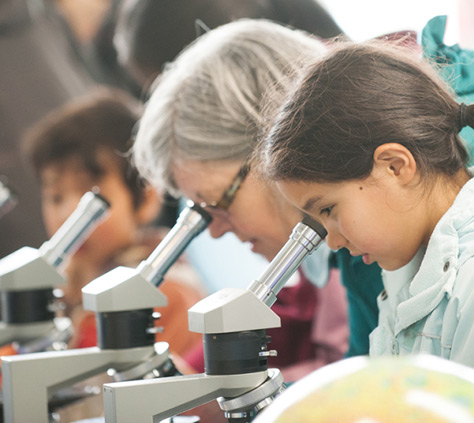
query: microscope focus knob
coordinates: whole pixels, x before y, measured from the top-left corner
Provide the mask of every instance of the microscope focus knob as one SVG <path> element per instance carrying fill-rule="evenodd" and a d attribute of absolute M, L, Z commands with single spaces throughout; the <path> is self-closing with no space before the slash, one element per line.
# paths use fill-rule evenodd
<path fill-rule="evenodd" d="M 259 352 L 259 357 L 276 357 L 278 354 L 276 350 L 267 350 L 269 351 L 265 351 Z"/>
<path fill-rule="evenodd" d="M 164 327 L 162 326 L 155 326 L 153 327 L 147 328 L 146 331 L 147 334 L 154 334 L 163 333 L 164 331 Z"/>
<path fill-rule="evenodd" d="M 53 301 L 49 303 L 47 307 L 48 311 L 55 313 L 59 311 L 64 311 L 67 307 L 66 303 L 64 301 L 64 292 L 61 288 L 56 288 L 52 290 L 53 296 Z"/>
<path fill-rule="evenodd" d="M 67 307 L 65 302 L 56 300 L 50 303 L 49 303 L 47 307 L 48 311 L 55 313 L 60 311 L 64 311 Z"/>
<path fill-rule="evenodd" d="M 146 333 L 149 334 L 154 334 L 163 333 L 164 331 L 164 327 L 160 326 L 154 326 L 146 329 Z M 161 317 L 161 313 L 154 311 L 151 316 L 154 322 L 160 319 Z"/>

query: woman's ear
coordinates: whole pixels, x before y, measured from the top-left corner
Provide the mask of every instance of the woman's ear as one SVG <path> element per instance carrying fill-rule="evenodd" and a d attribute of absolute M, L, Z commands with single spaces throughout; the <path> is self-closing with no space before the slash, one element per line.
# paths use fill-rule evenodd
<path fill-rule="evenodd" d="M 401 183 L 406 184 L 411 183 L 417 172 L 417 164 L 411 152 L 407 148 L 400 144 L 396 143 L 387 143 L 379 146 L 374 152 L 373 158 L 374 160 L 374 168 L 380 175 L 383 174 L 397 178 Z"/>
<path fill-rule="evenodd" d="M 141 203 L 138 207 L 136 213 L 137 222 L 141 225 L 145 225 L 151 223 L 157 216 L 161 207 L 161 196 L 150 186 L 144 187 L 144 194 L 143 199 Z"/>

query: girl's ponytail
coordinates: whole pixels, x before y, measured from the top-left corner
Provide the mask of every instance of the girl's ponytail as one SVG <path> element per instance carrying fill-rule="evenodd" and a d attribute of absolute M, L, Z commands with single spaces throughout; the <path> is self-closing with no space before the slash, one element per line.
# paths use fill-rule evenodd
<path fill-rule="evenodd" d="M 464 127 L 468 126 L 472 128 L 474 128 L 474 104 L 468 105 L 461 103 L 459 106 L 459 123 L 458 128 L 460 132 Z"/>

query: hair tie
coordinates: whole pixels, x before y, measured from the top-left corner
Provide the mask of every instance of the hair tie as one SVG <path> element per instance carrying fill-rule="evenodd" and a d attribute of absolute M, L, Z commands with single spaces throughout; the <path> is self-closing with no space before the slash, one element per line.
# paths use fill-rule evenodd
<path fill-rule="evenodd" d="M 467 112 L 467 107 L 465 103 L 461 103 L 460 105 L 459 112 L 459 131 L 460 131 L 465 127 L 469 125 L 467 122 L 467 117 L 466 110 Z"/>

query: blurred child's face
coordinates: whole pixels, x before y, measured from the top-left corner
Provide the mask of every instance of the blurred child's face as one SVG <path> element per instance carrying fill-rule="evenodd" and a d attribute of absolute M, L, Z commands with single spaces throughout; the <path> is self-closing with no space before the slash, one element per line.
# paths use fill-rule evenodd
<path fill-rule="evenodd" d="M 294 206 L 310 215 L 322 223 L 328 232 L 326 242 L 331 249 L 336 250 L 346 247 L 354 257 L 361 255 L 365 264 L 376 262 L 385 270 L 395 270 L 407 264 L 414 256 L 424 241 L 427 229 L 425 223 L 426 219 L 420 211 L 412 194 L 390 180 L 376 179 L 371 176 L 363 181 L 350 181 L 338 183 L 324 183 L 281 181 L 277 184 L 281 192 Z"/>
<path fill-rule="evenodd" d="M 138 223 L 137 218 L 137 213 L 134 209 L 131 193 L 123 181 L 115 162 L 105 155 L 99 159 L 105 170 L 104 175 L 97 179 L 87 171 L 78 157 L 72 157 L 57 163 L 53 163 L 46 166 L 41 170 L 42 202 L 43 218 L 48 235 L 52 236 L 75 209 L 83 194 L 95 186 L 99 187 L 101 193 L 111 204 L 108 216 L 94 231 L 72 258 L 71 262 L 79 263 L 83 266 L 99 271 L 106 267 L 115 254 L 132 243 L 135 237 Z"/>

